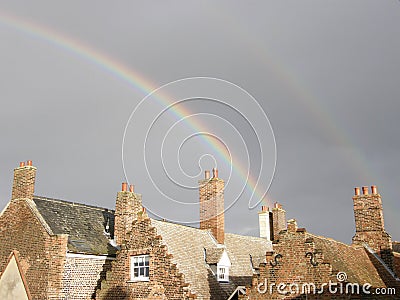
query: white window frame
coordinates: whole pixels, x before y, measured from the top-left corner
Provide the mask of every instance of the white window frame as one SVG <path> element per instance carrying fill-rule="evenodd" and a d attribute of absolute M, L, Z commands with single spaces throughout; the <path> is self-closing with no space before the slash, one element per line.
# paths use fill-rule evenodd
<path fill-rule="evenodd" d="M 149 275 L 150 267 L 149 269 L 150 261 L 150 256 L 148 255 L 138 255 L 134 256 L 130 256 L 130 277 L 131 281 L 149 281 Z"/>
<path fill-rule="evenodd" d="M 229 266 L 217 265 L 217 280 L 220 282 L 229 282 Z"/>

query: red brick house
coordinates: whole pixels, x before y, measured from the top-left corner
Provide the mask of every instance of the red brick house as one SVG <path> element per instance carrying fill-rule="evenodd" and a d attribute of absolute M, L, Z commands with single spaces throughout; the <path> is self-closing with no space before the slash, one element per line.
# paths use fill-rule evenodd
<path fill-rule="evenodd" d="M 19 273 L 27 294 L 28 299 L 300 299 L 400 299 L 397 295 L 380 296 L 358 293 L 331 293 L 324 284 L 330 281 L 334 283 L 370 284 L 372 293 L 378 288 L 399 288 L 398 274 L 400 269 L 399 243 L 393 242 L 384 229 L 381 198 L 374 186 L 370 192 L 364 187 L 362 196 L 358 188 L 353 198 L 356 226 L 356 232 L 351 246 L 333 240 L 308 233 L 305 229 L 298 228 L 295 220 L 286 221 L 285 212 L 278 203 L 271 211 L 265 206 L 259 214 L 260 228 L 260 238 L 227 233 L 224 229 L 223 197 L 224 181 L 218 178 L 218 171 L 213 169 L 213 177 L 207 171 L 205 179 L 199 182 L 200 207 L 200 228 L 196 228 L 149 218 L 142 205 L 141 196 L 124 183 L 117 195 L 115 211 L 108 209 L 43 197 L 34 196 L 36 169 L 30 160 L 14 170 L 12 198 L 0 215 L 0 287 L 10 268 L 10 254 L 17 261 Z M 295 290 L 294 283 L 300 286 L 304 283 L 313 283 L 320 293 L 316 294 L 310 291 Z M 281 283 L 293 283 L 292 290 L 283 294 L 276 287 Z M 347 277 L 339 277 L 338 272 Z M 396 294 L 400 295 L 400 290 L 395 290 Z"/>

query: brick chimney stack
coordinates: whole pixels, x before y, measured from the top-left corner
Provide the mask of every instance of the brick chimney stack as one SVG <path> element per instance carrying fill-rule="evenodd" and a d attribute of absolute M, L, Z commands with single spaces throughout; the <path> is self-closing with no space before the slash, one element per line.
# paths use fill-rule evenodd
<path fill-rule="evenodd" d="M 390 235 L 385 231 L 381 196 L 378 194 L 376 186 L 371 186 L 371 194 L 369 194 L 368 187 L 362 187 L 362 193 L 360 193 L 360 188 L 355 188 L 355 194 L 353 197 L 354 212 L 356 232 L 353 238 L 353 245 L 361 245 L 366 244 L 381 257 L 390 268 L 393 269 L 393 258 L 392 243 Z"/>
<path fill-rule="evenodd" d="M 14 169 L 14 175 L 12 191 L 12 196 L 11 200 L 19 199 L 24 198 L 33 199 L 34 189 L 35 187 L 36 167 L 32 166 L 32 161 L 28 160 L 27 162 L 21 162 L 18 168 Z"/>
<path fill-rule="evenodd" d="M 199 190 L 200 212 L 200 229 L 206 229 L 210 230 L 215 238 L 219 244 L 224 244 L 224 181 L 218 178 L 218 171 L 215 167 L 213 170 L 213 177 L 209 178 L 209 171 L 205 171 L 205 179 L 199 181 Z"/>
<path fill-rule="evenodd" d="M 122 245 L 127 238 L 127 233 L 131 231 L 132 222 L 137 219 L 137 214 L 143 210 L 142 203 L 141 195 L 134 192 L 134 188 L 132 184 L 128 189 L 128 183 L 122 183 L 122 188 L 117 194 L 115 213 L 114 230 L 114 239 L 117 245 Z"/>
<path fill-rule="evenodd" d="M 272 220 L 273 226 L 273 240 L 275 241 L 279 240 L 279 234 L 282 230 L 286 229 L 286 212 L 282 207 L 282 205 L 276 202 L 273 207 L 272 210 L 272 214 L 273 222 Z"/>

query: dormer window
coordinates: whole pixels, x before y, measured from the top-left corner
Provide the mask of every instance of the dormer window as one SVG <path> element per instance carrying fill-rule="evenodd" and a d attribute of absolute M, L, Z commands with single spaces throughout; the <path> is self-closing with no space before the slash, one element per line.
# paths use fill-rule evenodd
<path fill-rule="evenodd" d="M 223 282 L 229 282 L 229 267 L 227 266 L 218 266 L 217 269 L 217 277 L 218 281 Z"/>
<path fill-rule="evenodd" d="M 218 282 L 229 282 L 229 270 L 231 266 L 231 263 L 227 253 L 226 249 L 221 247 L 221 248 L 217 247 L 217 248 L 204 249 L 205 259 L 206 263 L 209 265 L 211 270 L 216 278 Z"/>
<path fill-rule="evenodd" d="M 149 281 L 149 255 L 139 255 L 137 256 L 131 256 L 131 281 Z"/>

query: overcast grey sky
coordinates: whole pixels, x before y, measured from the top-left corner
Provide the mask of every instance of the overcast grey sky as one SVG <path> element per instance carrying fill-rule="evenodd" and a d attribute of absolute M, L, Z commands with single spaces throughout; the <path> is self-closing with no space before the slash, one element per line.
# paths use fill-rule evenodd
<path fill-rule="evenodd" d="M 353 187 L 376 184 L 383 198 L 385 225 L 394 240 L 400 240 L 398 190 L 400 162 L 398 155 L 400 148 L 399 126 L 400 94 L 400 1 L 394 1 L 211 1 L 122 1 L 112 4 L 108 1 L 10 1 L 0 0 L 0 206 L 4 207 L 10 198 L 13 170 L 20 161 L 31 159 L 38 168 L 36 194 L 111 208 L 124 177 L 121 159 L 121 144 L 125 126 L 132 112 L 151 89 L 181 78 L 200 76 L 220 78 L 238 85 L 254 96 L 268 116 L 275 134 L 278 157 L 275 176 L 267 197 L 267 204 L 278 200 L 287 211 L 288 219 L 293 217 L 308 231 L 349 243 L 354 233 L 352 203 Z M 230 105 L 203 100 L 194 100 L 183 103 L 179 113 L 169 111 L 151 127 L 146 155 L 149 163 L 149 173 L 144 169 L 143 150 L 145 135 L 155 114 L 161 112 L 169 104 L 150 97 L 141 113 L 135 115 L 127 133 L 126 148 L 129 180 L 143 196 L 143 203 L 162 216 L 176 220 L 188 221 L 198 217 L 197 205 L 175 204 L 159 192 L 149 179 L 149 174 L 160 184 L 159 189 L 175 200 L 186 203 L 196 203 L 198 196 L 194 187 L 203 174 L 197 176 L 199 170 L 213 168 L 214 160 L 208 155 L 198 162 L 201 155 L 208 153 L 215 157 L 222 178 L 233 177 L 225 193 L 225 203 L 232 203 L 239 192 L 240 173 L 234 160 L 232 174 L 223 158 L 229 148 L 237 163 L 250 167 L 250 174 L 258 174 L 263 163 L 267 173 L 262 175 L 261 191 L 267 187 L 272 173 L 274 155 L 270 130 L 256 107 L 228 92 L 219 98 Z M 249 193 L 245 192 L 225 215 L 226 231 L 254 235 L 258 233 L 257 209 L 249 210 L 247 204 Z M 172 100 L 177 93 L 182 97 L 211 97 L 219 92 L 210 87 L 204 95 L 184 87 L 169 92 Z M 179 145 L 199 128 L 204 128 L 227 143 L 194 136 L 184 143 L 178 156 Z M 180 190 L 165 177 L 161 162 L 175 181 L 193 187 Z M 266 129 L 258 136 L 264 149 L 262 153 L 250 125 Z M 161 140 L 167 136 L 162 160 L 160 154 Z M 198 120 L 185 120 L 191 114 L 202 114 Z M 165 134 L 178 120 L 173 135 Z M 239 112 L 245 114 L 250 123 L 246 122 Z M 250 156 L 250 164 L 246 159 L 246 148 Z M 193 126 L 194 121 L 208 126 Z M 183 170 L 177 169 L 178 157 Z M 240 107 L 238 112 L 228 105 Z"/>

